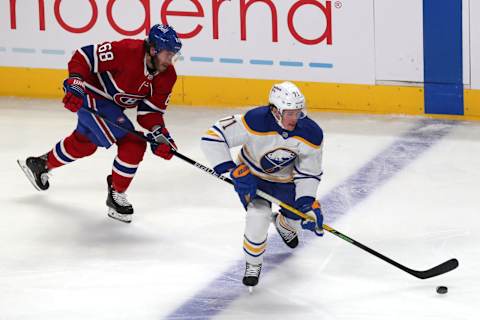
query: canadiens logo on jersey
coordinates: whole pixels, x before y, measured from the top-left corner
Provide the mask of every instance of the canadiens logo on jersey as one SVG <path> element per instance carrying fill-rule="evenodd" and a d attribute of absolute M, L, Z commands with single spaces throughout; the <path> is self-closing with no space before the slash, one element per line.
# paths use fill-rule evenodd
<path fill-rule="evenodd" d="M 264 155 L 260 160 L 260 164 L 265 173 L 273 173 L 277 172 L 291 164 L 297 157 L 296 153 L 288 149 L 280 148 L 269 152 Z"/>
<path fill-rule="evenodd" d="M 144 96 L 135 95 L 131 94 L 123 93 L 116 93 L 113 98 L 114 102 L 124 107 L 129 108 L 135 107 L 138 103 L 139 101 L 144 99 Z"/>

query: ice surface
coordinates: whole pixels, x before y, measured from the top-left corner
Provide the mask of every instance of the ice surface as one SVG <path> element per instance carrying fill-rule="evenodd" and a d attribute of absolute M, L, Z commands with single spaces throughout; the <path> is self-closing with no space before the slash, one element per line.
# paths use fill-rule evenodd
<path fill-rule="evenodd" d="M 58 101 L 2 98 L 0 102 L 0 168 L 1 176 L 0 199 L 2 218 L 0 225 L 0 319 L 205 319 L 213 317 L 223 319 L 478 319 L 480 312 L 480 234 L 480 123 L 425 120 L 419 117 L 400 117 L 310 113 L 325 131 L 324 174 L 318 196 L 324 200 L 325 219 L 335 228 L 412 269 L 427 269 L 452 257 L 459 258 L 460 267 L 448 274 L 421 281 L 327 233 L 321 240 L 304 233 L 302 245 L 293 252 L 280 245 L 272 226 L 262 280 L 251 295 L 239 282 L 243 272 L 242 243 L 244 212 L 231 187 L 178 159 L 166 162 L 148 152 L 127 194 L 136 211 L 132 225 L 123 224 L 106 217 L 106 176 L 111 170 L 115 149 L 99 150 L 92 156 L 54 171 L 48 192 L 38 192 L 32 187 L 16 164 L 16 159 L 44 153 L 75 128 L 75 116 L 63 108 Z M 207 164 L 199 146 L 200 135 L 217 119 L 247 109 L 216 109 L 170 106 L 165 120 L 181 152 L 199 162 Z M 449 286 L 449 294 L 439 296 L 434 289 L 439 285 Z"/>

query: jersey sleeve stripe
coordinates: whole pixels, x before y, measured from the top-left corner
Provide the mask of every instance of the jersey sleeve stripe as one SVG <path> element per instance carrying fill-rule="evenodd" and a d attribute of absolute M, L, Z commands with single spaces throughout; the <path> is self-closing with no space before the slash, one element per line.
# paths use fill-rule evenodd
<path fill-rule="evenodd" d="M 111 76 L 110 72 L 106 71 L 108 72 L 103 72 L 99 74 L 101 79 L 101 83 L 105 90 L 109 95 L 113 97 L 116 93 L 122 92 L 115 83 L 112 76 Z"/>
<path fill-rule="evenodd" d="M 220 138 L 220 136 L 215 130 L 211 129 L 209 129 L 206 133 L 207 135 L 215 137 Z"/>
<path fill-rule="evenodd" d="M 104 91 L 86 82 L 85 81 L 85 86 L 86 86 L 88 90 L 101 96 L 108 99 L 113 100 L 113 98 Z M 101 85 L 101 79 L 102 78 L 98 77 L 100 81 Z M 103 88 L 103 85 L 102 86 Z"/>
<path fill-rule="evenodd" d="M 160 109 L 145 99 L 141 100 L 138 105 L 137 114 L 159 113 L 158 112 L 162 113 L 165 113 L 165 110 Z"/>
<path fill-rule="evenodd" d="M 222 140 L 218 140 L 210 138 L 204 137 L 203 137 L 200 139 L 204 141 L 209 141 L 214 142 L 225 143 L 226 145 L 226 142 Z"/>
<path fill-rule="evenodd" d="M 84 59 L 88 65 L 91 72 L 93 71 L 93 66 L 92 68 L 93 60 L 93 56 L 86 53 L 87 49 L 87 47 L 83 47 L 77 51 L 79 52 L 79 53 Z M 91 47 L 90 45 L 89 47 Z"/>
<path fill-rule="evenodd" d="M 156 111 L 137 111 L 137 115 L 142 115 L 142 116 L 150 114 L 159 113 Z"/>
<path fill-rule="evenodd" d="M 146 99 L 145 99 L 140 103 L 144 103 L 145 104 L 152 109 L 159 112 L 165 113 L 165 110 L 157 106 L 150 101 Z"/>
<path fill-rule="evenodd" d="M 110 71 L 106 71 L 106 73 L 110 81 L 110 82 L 116 90 L 116 91 L 121 92 L 125 92 L 119 88 L 116 83 Z"/>
<path fill-rule="evenodd" d="M 111 97 L 112 100 L 113 98 L 113 96 L 109 94 L 107 88 L 106 90 L 106 86 L 100 74 L 97 73 L 97 77 L 103 89 L 104 94 Z"/>
<path fill-rule="evenodd" d="M 319 181 L 320 181 L 322 180 L 318 177 L 314 176 L 310 176 L 306 177 L 295 177 L 293 178 L 294 182 L 296 180 L 309 179 L 313 179 Z"/>
<path fill-rule="evenodd" d="M 89 65 L 92 72 L 97 73 L 98 71 L 98 62 L 96 52 L 97 45 L 89 45 L 81 48 L 79 51 L 80 54 L 85 57 L 88 64 Z"/>
<path fill-rule="evenodd" d="M 297 174 L 294 176 L 297 178 L 303 178 L 298 176 L 299 175 L 303 176 L 305 178 L 312 178 L 321 179 L 319 178 L 323 175 L 323 171 L 321 172 L 317 175 L 313 174 L 309 174 L 302 172 L 295 166 L 294 169 Z"/>
<path fill-rule="evenodd" d="M 95 73 L 98 73 L 98 64 L 97 49 L 97 45 L 89 45 L 81 48 L 81 49 L 77 51 L 84 57 L 87 62 L 89 66 L 91 71 Z"/>
<path fill-rule="evenodd" d="M 93 67 L 93 71 L 94 73 L 98 73 L 98 62 L 97 49 L 97 45 L 95 45 L 97 44 L 93 45 L 93 61 L 94 59 Z"/>
<path fill-rule="evenodd" d="M 229 147 L 229 145 L 228 141 L 225 136 L 224 134 L 217 126 L 213 125 L 211 129 L 213 129 L 215 132 L 220 133 L 220 134 L 223 138 L 228 147 Z"/>

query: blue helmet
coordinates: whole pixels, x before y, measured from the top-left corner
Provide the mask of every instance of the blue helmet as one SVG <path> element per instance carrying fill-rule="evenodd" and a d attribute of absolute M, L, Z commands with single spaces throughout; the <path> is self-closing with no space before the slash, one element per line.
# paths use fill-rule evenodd
<path fill-rule="evenodd" d="M 167 25 L 159 24 L 155 24 L 150 30 L 148 38 L 148 41 L 155 50 L 155 54 L 158 54 L 161 50 L 165 50 L 176 53 L 180 51 L 182 44 L 175 30 L 171 26 Z"/>

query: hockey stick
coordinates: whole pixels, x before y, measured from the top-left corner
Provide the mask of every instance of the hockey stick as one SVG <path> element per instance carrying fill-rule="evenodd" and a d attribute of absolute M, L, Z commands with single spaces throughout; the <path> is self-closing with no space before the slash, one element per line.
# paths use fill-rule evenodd
<path fill-rule="evenodd" d="M 458 267 L 459 263 L 457 259 L 453 258 L 427 270 L 420 271 L 409 268 L 397 262 L 374 250 L 355 240 L 327 225 L 323 223 L 323 229 L 359 248 L 396 267 L 420 279 L 428 279 L 451 271 Z M 88 108 L 82 108 L 84 109 L 114 126 L 150 143 L 158 144 L 159 143 L 165 143 L 170 144 L 168 140 L 161 134 L 160 129 L 158 134 L 151 133 L 159 139 L 155 140 L 136 131 L 133 131 L 118 124 L 102 116 L 95 110 Z M 212 169 L 178 152 L 177 150 L 173 149 L 172 152 L 175 156 L 211 175 L 232 185 L 233 185 L 233 181 L 229 178 L 218 174 Z M 257 189 L 256 194 L 262 198 L 275 204 L 295 214 L 303 219 L 314 220 L 311 217 L 274 197 L 262 191 Z"/>
<path fill-rule="evenodd" d="M 430 269 L 422 271 L 413 270 L 397 262 L 374 250 L 351 238 L 337 230 L 323 223 L 323 229 L 344 240 L 383 260 L 396 267 L 420 279 L 428 279 L 448 272 L 458 267 L 459 264 L 457 259 L 451 259 L 440 264 Z M 311 217 L 287 204 L 264 192 L 257 189 L 257 195 L 266 200 L 272 202 L 304 219 L 313 220 Z M 232 185 L 233 185 L 232 180 L 227 177 L 217 174 L 214 170 L 199 163 L 185 156 L 177 151 L 173 150 L 172 153 L 179 158 L 208 173 Z"/>

